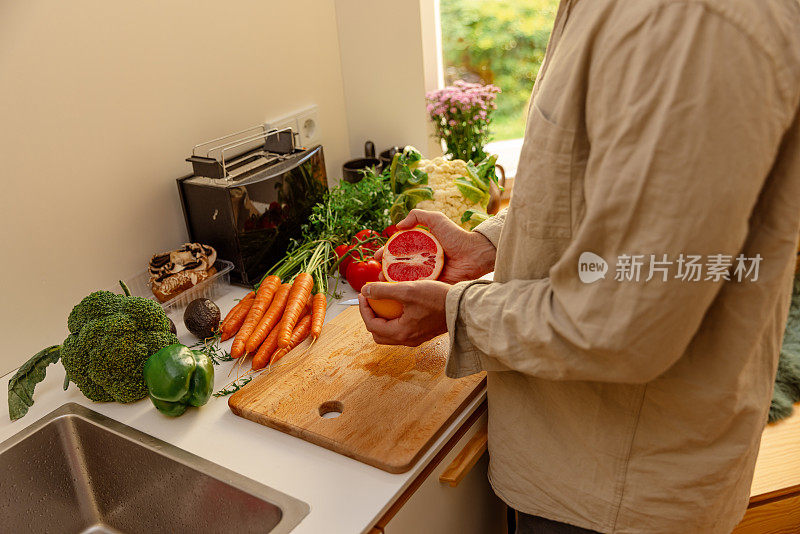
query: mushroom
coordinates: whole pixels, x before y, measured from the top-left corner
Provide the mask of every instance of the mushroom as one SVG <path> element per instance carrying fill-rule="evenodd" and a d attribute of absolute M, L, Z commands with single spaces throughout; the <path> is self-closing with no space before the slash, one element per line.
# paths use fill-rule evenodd
<path fill-rule="evenodd" d="M 207 270 L 214 266 L 217 255 L 214 248 L 200 243 L 186 243 L 177 249 L 166 253 L 156 254 L 151 258 L 148 269 L 152 281 L 160 282 L 172 275 L 185 271 L 194 271 L 198 272 Z"/>

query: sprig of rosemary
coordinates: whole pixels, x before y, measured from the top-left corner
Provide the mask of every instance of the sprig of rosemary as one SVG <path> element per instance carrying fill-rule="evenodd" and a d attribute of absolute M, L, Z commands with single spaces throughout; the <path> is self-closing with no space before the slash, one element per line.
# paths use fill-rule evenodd
<path fill-rule="evenodd" d="M 220 340 L 220 334 L 218 333 L 211 337 L 197 342 L 189 347 L 191 349 L 199 350 L 208 356 L 213 365 L 219 365 L 223 362 L 232 361 L 233 359 L 228 351 L 224 350 L 219 346 Z"/>
<path fill-rule="evenodd" d="M 218 391 L 212 394 L 217 398 L 227 396 L 232 394 L 239 390 L 244 386 L 250 382 L 254 377 L 252 376 L 246 376 L 235 381 Z"/>

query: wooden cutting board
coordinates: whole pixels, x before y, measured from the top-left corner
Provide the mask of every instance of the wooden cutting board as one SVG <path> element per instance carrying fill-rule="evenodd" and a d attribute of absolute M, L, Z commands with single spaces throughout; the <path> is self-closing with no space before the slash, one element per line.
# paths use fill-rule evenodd
<path fill-rule="evenodd" d="M 263 373 L 229 398 L 229 406 L 235 414 L 292 435 L 389 472 L 400 473 L 409 470 L 443 430 L 478 393 L 485 384 L 485 372 L 460 379 L 450 379 L 443 374 L 449 343 L 447 336 L 441 336 L 415 348 L 377 345 L 366 329 L 356 306 L 351 306 L 326 325 L 316 343 L 310 349 L 308 340 L 286 356 L 272 370 Z M 324 412 L 342 412 L 338 417 L 323 417 Z"/>

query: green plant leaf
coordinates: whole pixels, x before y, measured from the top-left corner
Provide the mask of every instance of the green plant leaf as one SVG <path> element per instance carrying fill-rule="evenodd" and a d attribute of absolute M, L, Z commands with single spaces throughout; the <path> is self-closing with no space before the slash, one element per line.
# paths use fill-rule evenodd
<path fill-rule="evenodd" d="M 461 219 L 461 223 L 470 222 L 470 229 L 474 229 L 478 225 L 490 218 L 490 215 L 479 211 L 467 210 L 462 215 Z"/>
<path fill-rule="evenodd" d="M 420 202 L 426 200 L 433 200 L 433 189 L 424 186 L 405 190 L 404 195 L 406 198 L 406 206 L 409 210 L 414 208 Z"/>
<path fill-rule="evenodd" d="M 401 163 L 407 166 L 412 170 L 416 169 L 419 163 L 422 158 L 421 152 L 414 147 L 409 145 L 403 148 L 401 159 Z"/>
<path fill-rule="evenodd" d="M 59 362 L 61 345 L 54 345 L 39 352 L 21 366 L 8 383 L 8 400 L 9 416 L 12 421 L 23 417 L 34 403 L 33 397 L 35 386 L 46 377 L 46 368 L 49 364 Z"/>
<path fill-rule="evenodd" d="M 488 201 L 489 194 L 474 186 L 466 178 L 457 178 L 454 182 L 457 188 L 466 199 L 476 204 L 483 204 L 485 200 L 487 203 Z"/>
<path fill-rule="evenodd" d="M 477 168 L 476 166 L 478 176 L 482 179 L 486 180 L 487 179 L 497 181 L 495 169 L 498 156 L 496 155 L 490 155 L 488 156 L 478 163 Z"/>
<path fill-rule="evenodd" d="M 408 210 L 406 209 L 404 204 L 394 204 L 390 210 L 390 218 L 393 225 L 400 221 L 404 219 L 408 214 Z"/>
<path fill-rule="evenodd" d="M 472 185 L 477 188 L 485 192 L 489 192 L 490 188 L 490 184 L 489 181 L 481 177 L 475 165 L 472 161 L 467 161 L 467 167 L 468 177 Z"/>
<path fill-rule="evenodd" d="M 403 219 L 408 215 L 409 211 L 415 207 L 420 202 L 424 200 L 433 200 L 433 191 L 430 187 L 424 186 L 413 188 L 407 189 L 396 197 L 394 202 L 390 208 L 389 213 L 392 223 L 395 224 Z"/>

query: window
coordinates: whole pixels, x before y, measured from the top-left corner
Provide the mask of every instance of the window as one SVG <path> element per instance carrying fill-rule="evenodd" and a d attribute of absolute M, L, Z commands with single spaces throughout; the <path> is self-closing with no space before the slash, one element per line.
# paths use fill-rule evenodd
<path fill-rule="evenodd" d="M 497 98 L 498 108 L 494 114 L 491 129 L 493 140 L 487 148 L 487 152 L 496 153 L 509 176 L 514 176 L 524 133 L 527 109 L 532 87 L 542 61 L 557 10 L 558 0 L 440 0 L 440 11 L 444 81 L 448 85 L 459 79 L 471 82 L 493 83 L 503 91 Z"/>

